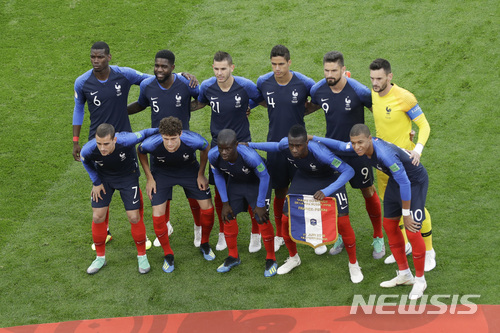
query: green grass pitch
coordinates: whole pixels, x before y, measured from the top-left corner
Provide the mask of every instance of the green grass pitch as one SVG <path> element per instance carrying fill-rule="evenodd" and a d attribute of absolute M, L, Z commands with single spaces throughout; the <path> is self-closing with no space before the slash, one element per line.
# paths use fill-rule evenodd
<path fill-rule="evenodd" d="M 171 218 L 175 229 L 171 242 L 176 255 L 176 271 L 169 276 L 161 271 L 162 251 L 156 248 L 147 252 L 153 271 L 142 277 L 137 271 L 136 253 L 126 216 L 118 195 L 111 205 L 111 226 L 114 238 L 107 248 L 108 266 L 93 277 L 84 272 L 95 256 L 91 249 L 91 210 L 89 202 L 91 183 L 81 164 L 73 161 L 71 154 L 73 87 L 75 78 L 90 68 L 89 49 L 93 42 L 104 39 L 111 46 L 112 63 L 152 74 L 155 52 L 167 47 L 177 55 L 176 70 L 192 72 L 201 80 L 212 76 L 211 60 L 215 52 L 222 49 L 232 54 L 236 67 L 234 74 L 255 80 L 270 70 L 269 53 L 274 44 L 285 44 L 292 53 L 292 68 L 318 81 L 323 77 L 322 56 L 329 50 L 343 51 L 347 67 L 355 79 L 370 86 L 368 64 L 377 57 L 388 58 L 393 66 L 394 82 L 415 94 L 431 125 L 431 135 L 421 160 L 431 175 L 427 207 L 432 215 L 437 267 L 426 275 L 429 294 L 480 294 L 479 304 L 499 304 L 498 279 L 500 196 L 498 190 L 499 134 L 499 9 L 497 1 L 329 1 L 227 1 L 221 0 L 167 1 L 117 1 L 53 0 L 29 2 L 1 0 L 0 11 L 2 67 L 0 85 L 0 327 L 94 318 L 239 309 L 351 305 L 353 294 L 382 294 L 379 282 L 392 277 L 396 268 L 371 259 L 371 227 L 360 192 L 349 189 L 352 223 L 357 236 L 358 257 L 366 279 L 356 286 L 349 281 L 346 252 L 336 256 L 316 256 L 311 248 L 298 246 L 303 264 L 291 274 L 264 279 L 264 252 L 250 255 L 247 250 L 250 230 L 248 215 L 241 213 L 239 247 L 243 264 L 227 274 L 216 274 L 216 268 L 228 252 L 216 252 L 216 262 L 206 262 L 193 244 L 192 219 L 184 194 L 175 190 Z M 259 106 L 249 117 L 254 141 L 266 140 L 267 111 Z M 210 113 L 208 107 L 193 114 L 191 128 L 208 138 Z M 322 112 L 306 117 L 308 132 L 323 136 L 325 126 Z M 149 109 L 130 118 L 134 130 L 149 126 Z M 150 204 L 146 203 L 145 221 L 149 237 L 154 239 Z M 280 265 L 288 255 L 283 247 L 276 256 Z M 409 286 L 388 291 L 392 294 L 408 294 Z M 132 87 L 129 103 L 138 98 L 138 87 Z M 88 113 L 82 131 L 82 138 L 88 130 Z M 373 128 L 372 115 L 366 112 L 367 123 Z M 215 226 L 211 241 L 215 245 L 217 230 Z"/>

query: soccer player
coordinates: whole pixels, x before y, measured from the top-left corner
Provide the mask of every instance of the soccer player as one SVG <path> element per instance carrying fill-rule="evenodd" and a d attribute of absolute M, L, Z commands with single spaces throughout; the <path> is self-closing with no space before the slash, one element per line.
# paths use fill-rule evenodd
<path fill-rule="evenodd" d="M 80 161 L 80 154 L 81 148 L 79 144 L 79 137 L 84 118 L 84 106 L 86 102 L 90 116 L 90 125 L 88 139 L 90 141 L 95 137 L 95 133 L 98 126 L 103 123 L 108 123 L 114 126 L 115 130 L 119 132 L 130 132 L 132 131 L 127 111 L 127 101 L 130 88 L 133 84 L 138 85 L 149 76 L 127 67 L 120 67 L 109 64 L 111 56 L 109 47 L 107 43 L 101 41 L 93 44 L 91 48 L 90 58 L 93 68 L 80 76 L 75 80 L 74 89 L 74 100 L 75 104 L 73 114 L 73 156 L 76 161 Z M 108 230 L 107 242 L 113 238 Z M 151 246 L 149 239 L 147 249 Z M 95 249 L 95 244 L 92 244 L 92 248 Z"/>
<path fill-rule="evenodd" d="M 336 197 L 338 216 L 338 229 L 344 240 L 349 258 L 349 269 L 351 281 L 357 284 L 364 279 L 356 257 L 356 251 L 355 234 L 351 226 L 349 218 L 348 202 L 345 185 L 354 175 L 354 170 L 326 147 L 319 143 L 307 140 L 307 133 L 303 125 L 294 125 L 289 131 L 288 137 L 283 138 L 280 142 L 248 143 L 249 147 L 266 151 L 281 152 L 297 170 L 291 182 L 289 193 L 294 194 L 304 194 L 313 195 L 316 200 L 321 200 L 328 196 Z M 289 256 L 285 263 L 278 268 L 278 274 L 286 274 L 301 264 L 296 244 L 289 236 L 288 216 L 283 214 L 282 232 L 286 246 L 289 252 Z M 287 205 L 285 200 L 284 210 L 287 214 Z"/>
<path fill-rule="evenodd" d="M 311 88 L 315 82 L 305 75 L 290 70 L 291 62 L 289 49 L 282 45 L 277 45 L 272 48 L 270 56 L 272 71 L 259 77 L 257 81 L 257 86 L 265 99 L 260 104 L 268 108 L 269 128 L 267 142 L 279 142 L 282 138 L 287 136 L 290 129 L 293 125 L 298 124 L 305 126 L 304 119 L 306 112 L 306 104 Z M 284 243 L 282 232 L 281 221 L 283 206 L 290 182 L 293 176 L 295 169 L 282 154 L 274 152 L 268 152 L 267 157 L 273 188 L 275 192 L 273 207 L 276 227 L 275 248 L 276 252 Z M 317 248 L 317 251 L 326 250 L 326 246 Z"/>
<path fill-rule="evenodd" d="M 218 146 L 211 149 L 209 153 L 209 158 L 214 177 L 215 183 L 219 191 L 223 205 L 221 215 L 225 224 L 224 229 L 225 238 L 229 253 L 223 264 L 218 267 L 217 271 L 222 273 L 227 272 L 241 263 L 238 252 L 237 245 L 238 226 L 236 218 L 237 214 L 251 207 L 255 215 L 259 230 L 263 238 L 266 251 L 266 262 L 264 274 L 267 278 L 273 276 L 277 273 L 277 265 L 274 248 L 274 230 L 269 218 L 269 203 L 271 194 L 270 179 L 264 160 L 256 151 L 248 147 L 238 144 L 236 132 L 230 129 L 222 129 L 217 136 Z"/>
<path fill-rule="evenodd" d="M 192 110 L 196 110 L 209 104 L 212 112 L 211 117 L 210 129 L 212 137 L 211 147 L 217 146 L 217 136 L 222 129 L 231 129 L 235 131 L 237 136 L 237 140 L 242 142 L 251 141 L 249 122 L 247 116 L 247 111 L 249 104 L 251 98 L 257 104 L 264 100 L 262 96 L 253 82 L 245 78 L 238 76 L 233 76 L 234 66 L 231 55 L 226 52 L 220 51 L 215 53 L 213 60 L 213 66 L 214 76 L 202 82 L 200 86 L 200 93 L 198 97 L 198 102 L 193 104 Z M 219 239 L 215 249 L 221 251 L 227 247 L 224 238 L 224 224 L 221 217 L 222 203 L 216 187 L 215 190 L 215 205 L 219 221 Z M 249 248 L 249 252 L 256 252 L 260 250 L 261 246 L 261 238 L 258 225 L 251 211 L 249 211 L 252 221 L 251 238 Z M 214 184 L 212 172 L 210 172 L 209 178 L 210 184 Z"/>
<path fill-rule="evenodd" d="M 411 157 L 414 164 L 418 165 L 423 148 L 428 139 L 430 132 L 430 126 L 414 95 L 408 91 L 396 85 L 391 83 L 393 75 L 389 61 L 380 58 L 373 61 L 370 65 L 370 77 L 372 85 L 372 93 L 373 113 L 375 124 L 377 137 L 389 142 L 393 143 L 397 146 L 410 151 Z M 427 252 L 425 258 L 425 271 L 431 271 L 436 265 L 435 256 L 435 252 L 432 245 L 432 229 L 431 220 L 429 212 L 425 208 L 425 214 L 426 218 L 422 223 L 422 234 L 426 247 Z M 383 200 L 388 178 L 381 172 L 377 170 L 377 178 L 379 194 Z M 417 144 L 415 145 L 410 138 L 410 134 L 412 127 L 412 121 L 416 123 L 419 128 L 419 132 Z M 391 263 L 395 262 L 393 256 L 389 256 L 384 263 Z M 408 246 L 407 253 L 411 251 Z"/>
<path fill-rule="evenodd" d="M 93 184 L 91 195 L 91 201 L 93 213 L 92 234 L 97 256 L 87 270 L 87 274 L 95 274 L 106 264 L 105 253 L 105 248 L 107 233 L 108 208 L 115 190 L 119 190 L 131 227 L 131 233 L 137 248 L 139 273 L 144 274 L 150 271 L 150 266 L 146 254 L 146 231 L 143 219 L 143 212 L 141 208 L 141 199 L 139 181 L 140 172 L 138 167 L 135 150 L 135 145 L 147 137 L 157 133 L 158 129 L 146 129 L 136 133 L 126 132 L 115 133 L 115 129 L 111 124 L 103 123 L 96 128 L 95 138 L 86 143 L 81 151 L 80 158 Z"/>
<path fill-rule="evenodd" d="M 147 178 L 146 191 L 152 203 L 154 231 L 164 251 L 165 258 L 162 269 L 167 273 L 171 273 L 174 269 L 174 254 L 170 246 L 166 216 L 167 202 L 172 199 L 172 186 L 177 185 L 182 186 L 187 197 L 197 202 L 201 210 L 199 220 L 202 230 L 200 249 L 205 259 L 210 261 L 215 259 L 215 255 L 209 245 L 209 239 L 214 220 L 214 213 L 208 181 L 205 176 L 205 172 L 210 146 L 206 140 L 199 134 L 183 129 L 183 123 L 178 118 L 170 116 L 161 120 L 159 124 L 159 134 L 149 137 L 138 148 L 138 156 Z M 152 164 L 150 169 L 148 161 L 147 152 L 151 155 Z M 196 150 L 200 151 L 200 164 L 196 159 Z"/>
<path fill-rule="evenodd" d="M 342 52 L 332 51 L 325 54 L 323 58 L 324 79 L 315 84 L 311 90 L 311 102 L 324 110 L 326 122 L 326 137 L 342 141 L 349 141 L 349 131 L 355 123 L 364 123 L 364 111 L 365 107 L 371 110 L 371 90 L 352 78 L 348 78 L 345 74 L 344 58 Z M 354 169 L 355 175 L 350 181 L 351 187 L 360 189 L 365 201 L 365 206 L 373 227 L 373 258 L 380 259 L 385 255 L 385 248 L 382 229 L 381 203 L 373 184 L 374 179 L 372 168 L 360 157 L 338 153 L 337 155 Z M 331 249 L 330 254 L 334 255 L 340 253 L 344 246 L 341 236 Z"/>
<path fill-rule="evenodd" d="M 426 255 L 425 246 L 420 230 L 426 214 L 424 209 L 428 187 L 428 173 L 422 164 L 416 164 L 411 152 L 400 148 L 393 144 L 378 138 L 372 138 L 369 128 L 363 124 L 357 124 L 350 130 L 350 142 L 347 143 L 331 139 L 313 137 L 313 139 L 323 143 L 328 147 L 335 150 L 343 150 L 347 152 L 354 152 L 359 156 L 364 156 L 368 163 L 389 176 L 384 198 L 384 228 L 388 237 L 389 245 L 398 265 L 399 271 L 397 276 L 391 280 L 380 283 L 381 287 L 394 287 L 400 285 L 413 285 L 409 298 L 413 300 L 421 297 L 427 286 L 424 274 L 425 259 Z M 413 260 L 415 271 L 415 280 L 410 270 L 405 253 L 404 239 L 398 225 L 402 215 L 407 235 L 413 249 Z"/>
<path fill-rule="evenodd" d="M 181 119 L 183 130 L 189 130 L 189 123 L 191 111 L 191 100 L 197 98 L 199 93 L 199 87 L 195 77 L 187 73 L 178 74 L 173 72 L 175 68 L 175 54 L 169 50 L 160 50 L 155 55 L 154 76 L 143 81 L 140 85 L 140 94 L 138 100 L 128 105 L 128 114 L 134 114 L 141 111 L 150 105 L 151 111 L 151 127 L 158 127 L 161 120 L 166 117 L 172 116 Z M 200 222 L 200 207 L 195 199 L 188 198 L 189 203 L 194 219 L 194 226 L 195 238 L 194 243 L 196 247 L 200 247 L 202 228 Z M 168 201 L 165 213 L 169 235 L 173 232 L 173 228 L 170 223 L 170 201 Z M 155 246 L 160 246 L 158 239 L 154 239 Z"/>

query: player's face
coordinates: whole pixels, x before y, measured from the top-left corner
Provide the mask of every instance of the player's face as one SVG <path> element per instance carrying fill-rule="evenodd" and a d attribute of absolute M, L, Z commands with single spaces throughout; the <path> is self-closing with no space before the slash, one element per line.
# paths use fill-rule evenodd
<path fill-rule="evenodd" d="M 229 144 L 223 142 L 218 144 L 218 148 L 220 156 L 221 156 L 224 161 L 233 162 L 237 161 L 236 160 L 238 155 L 237 150 L 237 143 L 233 143 Z"/>
<path fill-rule="evenodd" d="M 96 138 L 96 144 L 102 156 L 106 156 L 112 154 L 115 149 L 116 139 L 117 141 L 116 137 L 113 137 L 113 138 L 109 135 L 103 138 L 96 135 L 95 140 Z"/>
<path fill-rule="evenodd" d="M 177 151 L 181 144 L 180 135 L 170 136 L 166 135 L 162 135 L 163 143 L 166 150 L 171 153 Z"/>
<path fill-rule="evenodd" d="M 228 81 L 231 76 L 235 66 L 232 64 L 230 65 L 227 60 L 224 60 L 224 61 L 217 62 L 219 61 L 214 61 L 213 66 L 213 71 L 218 83 L 224 83 Z"/>
<path fill-rule="evenodd" d="M 290 66 L 291 64 L 291 60 L 287 61 L 284 57 L 280 56 L 275 56 L 277 57 L 272 57 L 271 60 L 272 70 L 276 78 L 280 78 L 285 76 L 288 75 Z"/>
<path fill-rule="evenodd" d="M 293 137 L 288 136 L 288 140 L 289 148 L 291 154 L 294 158 L 298 158 L 300 159 L 306 157 L 308 154 L 308 149 L 307 142 L 306 138 L 302 137 L 295 138 Z"/>
<path fill-rule="evenodd" d="M 366 155 L 371 156 L 373 152 L 372 139 L 371 135 L 367 137 L 366 135 L 362 134 L 361 134 L 357 136 L 351 136 L 350 139 L 353 148 L 357 155 L 360 156 Z"/>
<path fill-rule="evenodd" d="M 341 80 L 344 75 L 345 71 L 345 66 L 340 66 L 339 62 L 328 62 L 324 63 L 324 75 L 328 85 L 330 86 L 334 86 Z"/>
<path fill-rule="evenodd" d="M 91 57 L 90 55 L 92 65 L 95 72 L 100 72 L 106 70 L 109 66 L 109 62 L 111 59 L 111 54 L 106 55 L 104 49 L 91 49 Z"/>
<path fill-rule="evenodd" d="M 168 59 L 160 58 L 155 59 L 154 73 L 158 82 L 162 83 L 166 81 L 170 78 L 172 73 L 175 68 L 175 65 L 171 65 Z"/>
<path fill-rule="evenodd" d="M 380 93 L 384 92 L 390 88 L 390 83 L 392 79 L 392 73 L 386 74 L 384 69 L 379 69 L 377 70 L 370 70 L 370 77 L 373 89 L 373 91 Z"/>

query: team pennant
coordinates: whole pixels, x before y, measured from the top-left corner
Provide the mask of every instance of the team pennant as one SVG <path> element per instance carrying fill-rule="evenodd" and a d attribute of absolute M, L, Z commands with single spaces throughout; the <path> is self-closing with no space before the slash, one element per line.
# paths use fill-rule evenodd
<path fill-rule="evenodd" d="M 288 201 L 289 221 L 290 226 L 289 228 L 291 237 L 294 242 L 306 244 L 314 248 L 324 245 L 333 244 L 338 239 L 337 220 L 337 210 L 335 198 L 327 197 L 321 201 L 314 199 L 312 195 L 305 195 L 287 194 Z"/>

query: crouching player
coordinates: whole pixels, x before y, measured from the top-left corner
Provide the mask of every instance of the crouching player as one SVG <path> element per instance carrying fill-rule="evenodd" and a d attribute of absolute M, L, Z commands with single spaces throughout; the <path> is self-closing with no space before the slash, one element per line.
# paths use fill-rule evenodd
<path fill-rule="evenodd" d="M 347 144 L 337 140 L 314 137 L 312 139 L 323 143 L 331 149 L 349 152 L 355 151 L 358 156 L 366 156 L 369 163 L 389 176 L 384 199 L 384 218 L 383 225 L 388 238 L 391 251 L 398 265 L 399 271 L 397 276 L 391 280 L 380 283 L 380 287 L 394 287 L 400 285 L 414 285 L 408 297 L 413 300 L 421 297 L 427 286 L 424 274 L 426 248 L 420 230 L 422 222 L 425 218 L 425 204 L 428 187 L 428 174 L 422 164 L 414 165 L 409 153 L 393 144 L 377 138 L 372 138 L 369 128 L 363 124 L 355 124 L 350 131 L 350 138 L 351 142 Z M 413 248 L 413 259 L 416 279 L 414 279 L 409 267 L 405 253 L 405 246 L 403 236 L 399 229 L 399 222 L 402 214 L 407 236 Z"/>
<path fill-rule="evenodd" d="M 354 175 L 354 170 L 335 155 L 323 145 L 316 142 L 308 142 L 306 129 L 301 125 L 294 125 L 290 130 L 288 136 L 279 142 L 248 143 L 249 147 L 270 152 L 281 152 L 297 170 L 293 178 L 288 192 L 292 194 L 302 194 L 313 195 L 316 200 L 322 200 L 328 196 L 336 196 L 338 216 L 338 230 L 344 241 L 349 258 L 349 269 L 351 281 L 357 284 L 364 279 L 356 257 L 356 250 L 355 235 L 350 223 L 348 207 L 348 202 L 345 185 Z M 289 257 L 286 261 L 278 270 L 278 274 L 286 274 L 301 264 L 296 245 L 289 235 L 289 226 L 287 213 L 289 208 L 285 201 L 282 229 L 282 233 L 289 252 Z"/>
<path fill-rule="evenodd" d="M 165 258 L 162 268 L 166 273 L 171 273 L 174 269 L 174 253 L 170 246 L 169 241 L 166 213 L 168 201 L 172 199 L 172 189 L 175 184 L 183 187 L 186 197 L 197 201 L 201 209 L 199 219 L 202 229 L 200 250 L 206 260 L 211 261 L 215 259 L 215 255 L 209 245 L 209 239 L 214 221 L 214 212 L 209 185 L 205 173 L 210 145 L 200 134 L 186 130 L 182 131 L 182 123 L 177 117 L 166 117 L 160 121 L 158 134 L 148 138 L 138 147 L 138 156 L 147 178 L 146 191 L 152 203 L 154 231 L 164 251 Z M 152 165 L 150 169 L 147 156 L 148 152 L 151 156 Z M 196 150 L 200 150 L 200 164 L 196 158 Z"/>
<path fill-rule="evenodd" d="M 274 248 L 274 230 L 269 218 L 269 203 L 271 194 L 270 179 L 264 160 L 255 150 L 242 145 L 238 145 L 236 133 L 230 129 L 224 129 L 219 132 L 217 139 L 218 146 L 211 149 L 209 153 L 209 159 L 214 176 L 215 184 L 218 190 L 223 204 L 221 213 L 224 224 L 224 233 L 229 253 L 223 264 L 218 267 L 217 271 L 222 273 L 227 272 L 241 263 L 238 252 L 237 245 L 238 226 L 236 218 L 237 214 L 246 210 L 250 206 L 253 210 L 266 251 L 266 263 L 264 275 L 269 278 L 277 273 L 277 266 Z M 225 179 L 224 174 L 228 175 L 227 185 Z"/>
<path fill-rule="evenodd" d="M 104 123 L 97 127 L 95 138 L 85 144 L 80 155 L 83 164 L 91 179 L 93 186 L 91 193 L 91 202 L 93 211 L 92 234 L 96 250 L 96 258 L 87 269 L 87 274 L 95 274 L 106 264 L 105 253 L 105 248 L 107 233 L 108 208 L 115 190 L 119 190 L 131 227 L 131 232 L 138 251 L 138 269 L 141 274 L 149 273 L 150 267 L 146 254 L 146 233 L 141 206 L 142 200 L 139 184 L 139 178 L 140 174 L 135 153 L 135 145 L 159 131 L 155 129 L 146 129 L 136 133 L 126 132 L 116 133 L 112 125 Z"/>

